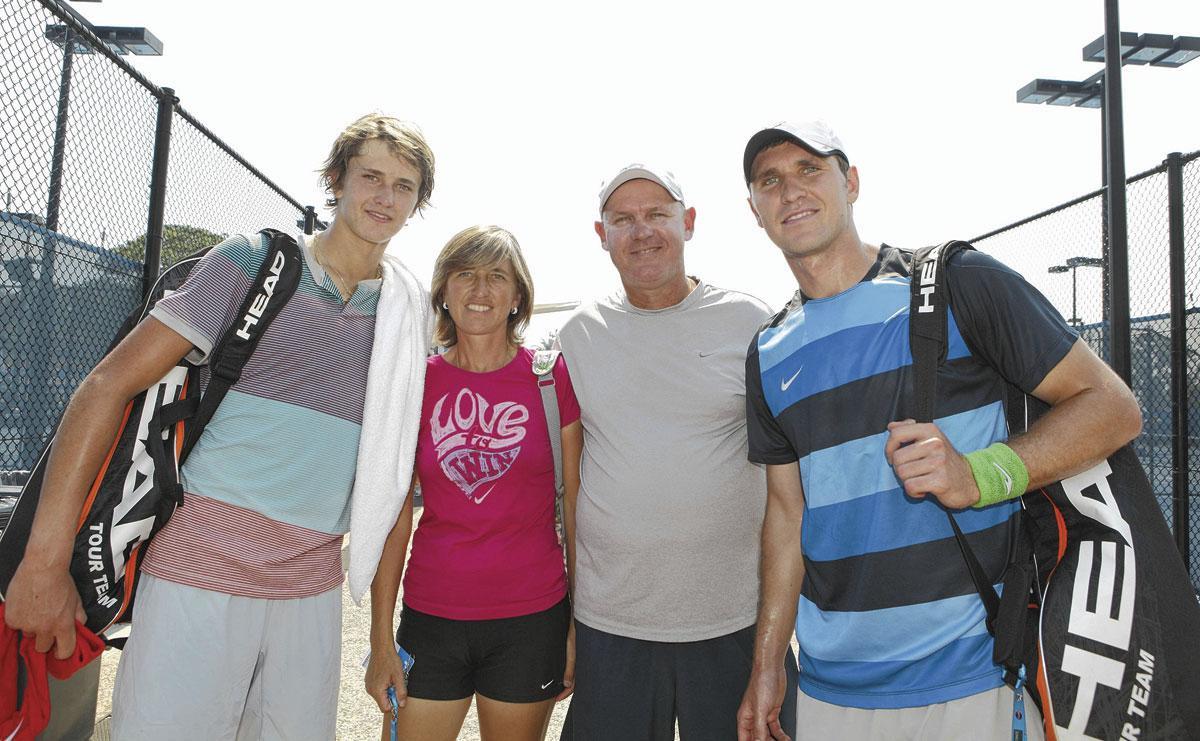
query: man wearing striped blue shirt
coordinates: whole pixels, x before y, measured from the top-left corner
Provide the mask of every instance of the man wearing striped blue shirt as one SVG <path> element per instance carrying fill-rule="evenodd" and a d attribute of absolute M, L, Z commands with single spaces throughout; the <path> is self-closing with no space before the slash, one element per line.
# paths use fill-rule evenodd
<path fill-rule="evenodd" d="M 1003 572 L 1022 493 L 1088 468 L 1133 438 L 1140 429 L 1140 411 L 1128 387 L 1075 335 L 1045 298 L 1013 271 L 986 255 L 966 250 L 951 261 L 954 307 L 950 315 L 948 360 L 939 369 L 935 422 L 913 422 L 912 361 L 908 338 L 911 253 L 860 240 L 852 213 L 861 182 L 840 141 L 826 124 L 779 124 L 756 133 L 747 144 L 743 162 L 751 209 L 797 279 L 797 295 L 758 332 L 747 353 L 749 459 L 767 466 L 768 501 L 762 536 L 762 591 L 752 676 L 739 712 L 739 739 L 783 738 L 778 718 L 785 688 L 777 666 L 794 626 L 802 663 L 796 716 L 798 739 L 1013 738 L 1014 697 L 995 665 L 983 607 L 944 513 L 951 510 L 989 575 Z M 1050 404 L 1052 409 L 1023 435 L 1008 437 L 1003 402 L 1009 383 Z M 1034 706 L 1029 703 L 1029 739 L 1043 737 Z"/>

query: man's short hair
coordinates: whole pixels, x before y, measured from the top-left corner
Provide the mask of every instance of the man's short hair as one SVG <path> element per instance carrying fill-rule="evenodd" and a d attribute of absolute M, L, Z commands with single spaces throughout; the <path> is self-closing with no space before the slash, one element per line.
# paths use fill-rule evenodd
<path fill-rule="evenodd" d="M 419 211 L 429 204 L 434 184 L 434 155 L 420 130 L 415 124 L 377 113 L 372 113 L 361 117 L 345 128 L 335 141 L 320 172 L 322 183 L 329 196 L 325 204 L 330 208 L 336 207 L 337 199 L 333 192 L 342 188 L 344 178 L 350 159 L 360 153 L 364 143 L 373 140 L 383 141 L 394 155 L 409 163 L 420 172 L 418 198 L 415 209 Z"/>
<path fill-rule="evenodd" d="M 435 263 L 430 295 L 435 317 L 434 340 L 440 346 L 449 347 L 457 343 L 456 327 L 448 310 L 444 308 L 447 283 L 452 275 L 459 270 L 485 268 L 507 261 L 511 263 L 514 273 L 519 301 L 516 314 L 509 314 L 507 318 L 507 339 L 510 345 L 519 345 L 533 312 L 534 292 L 531 276 L 515 236 L 501 227 L 476 225 L 463 230 L 452 237 L 442 250 Z"/>
<path fill-rule="evenodd" d="M 743 158 L 743 166 L 746 185 L 750 187 L 753 164 L 760 153 L 784 142 L 792 143 L 803 148 L 813 154 L 823 158 L 835 156 L 843 176 L 847 178 L 850 165 L 841 140 L 825 122 L 818 120 L 798 123 L 784 121 L 760 130 L 749 139 L 745 148 Z"/>
<path fill-rule="evenodd" d="M 839 153 L 827 154 L 823 154 L 814 151 L 801 143 L 798 145 L 823 159 L 830 158 L 835 159 L 840 170 L 844 177 L 848 175 L 850 165 L 845 156 Z M 797 143 L 790 139 L 782 137 L 777 140 L 765 145 L 759 150 L 758 154 L 779 146 L 785 143 Z"/>

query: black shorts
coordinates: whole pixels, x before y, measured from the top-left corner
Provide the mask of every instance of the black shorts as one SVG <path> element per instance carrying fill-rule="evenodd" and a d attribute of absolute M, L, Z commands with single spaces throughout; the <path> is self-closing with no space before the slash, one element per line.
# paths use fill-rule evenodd
<path fill-rule="evenodd" d="M 566 658 L 566 640 L 570 618 L 569 602 L 565 598 L 547 610 L 519 617 L 484 620 L 457 620 L 434 616 L 403 606 L 397 641 L 415 660 L 407 682 L 408 696 L 430 700 L 455 700 L 469 697 L 476 693 L 497 701 L 519 703 L 537 702 L 552 698 L 561 692 Z"/>
<path fill-rule="evenodd" d="M 600 631 L 576 621 L 576 660 L 575 689 L 559 741 L 605 741 L 612 739 L 647 741 L 672 741 L 678 721 L 679 737 L 691 741 L 726 741 L 737 738 L 736 715 L 750 676 L 754 650 L 755 625 L 729 634 L 699 641 L 673 643 L 641 640 Z M 780 721 L 786 733 L 795 739 L 797 665 L 790 647 L 784 662 L 787 685 Z"/>

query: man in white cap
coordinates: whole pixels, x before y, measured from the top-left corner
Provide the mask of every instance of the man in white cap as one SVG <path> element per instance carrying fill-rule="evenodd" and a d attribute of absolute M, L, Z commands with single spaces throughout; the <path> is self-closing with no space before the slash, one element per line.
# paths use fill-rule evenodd
<path fill-rule="evenodd" d="M 936 423 L 913 422 L 912 361 L 908 338 L 911 253 L 861 241 L 852 208 L 859 195 L 859 176 L 830 127 L 817 123 L 774 125 L 750 137 L 743 162 L 751 209 L 797 279 L 799 289 L 791 302 L 759 331 L 747 356 L 749 458 L 767 466 L 768 504 L 763 529 L 763 586 L 753 675 L 739 714 L 739 739 L 781 737 L 775 722 L 784 693 L 782 679 L 769 663 L 783 655 L 794 623 L 800 650 L 799 739 L 1012 739 L 1023 721 L 1030 739 L 1043 738 L 1034 703 L 1025 703 L 1026 722 L 992 657 L 993 641 L 985 626 L 985 611 L 945 515 L 951 511 L 989 576 L 1003 572 L 1022 493 L 1093 466 L 1139 433 L 1141 414 L 1129 389 L 1069 328 L 1055 309 L 1018 274 L 986 255 L 968 250 L 951 259 L 949 275 L 954 299 L 947 360 L 938 374 Z M 1003 402 L 1010 382 L 1052 406 L 1025 434 L 1007 438 Z"/>
<path fill-rule="evenodd" d="M 676 720 L 683 740 L 727 740 L 735 734 L 736 710 L 750 672 L 758 589 L 759 535 L 766 497 L 762 470 L 746 459 L 744 360 L 746 345 L 770 312 L 760 300 L 713 286 L 685 273 L 684 242 L 692 237 L 695 217 L 674 177 L 665 170 L 635 163 L 619 171 L 602 189 L 596 232 L 620 275 L 623 290 L 580 309 L 561 328 L 559 339 L 581 407 L 584 441 L 579 494 L 566 505 L 568 532 L 574 534 L 574 608 L 577 654 L 575 690 L 562 739 L 674 739 Z M 774 662 L 781 672 L 788 661 L 781 652 Z"/>

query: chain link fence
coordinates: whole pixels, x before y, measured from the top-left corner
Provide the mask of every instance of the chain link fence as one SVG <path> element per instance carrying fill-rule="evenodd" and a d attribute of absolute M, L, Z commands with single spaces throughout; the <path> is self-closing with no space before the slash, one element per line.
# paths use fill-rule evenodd
<path fill-rule="evenodd" d="M 266 226 L 293 232 L 307 211 L 180 107 L 172 91 L 158 88 L 122 60 L 76 15 L 52 0 L 0 0 L 0 175 L 0 327 L 0 486 L 22 484 L 75 388 L 104 353 L 124 317 L 140 303 L 145 283 L 163 267 L 232 233 L 253 232 Z M 144 270 L 148 244 L 153 258 L 152 270 Z"/>
<path fill-rule="evenodd" d="M 1172 200 L 1169 184 L 1172 171 L 1167 162 L 1127 181 L 1128 242 L 1129 246 L 1132 388 L 1143 410 L 1144 431 L 1134 444 L 1166 518 L 1187 558 L 1192 582 L 1200 590 L 1200 304 L 1200 151 L 1178 159 L 1182 186 L 1178 199 Z M 976 246 L 993 254 L 1020 272 L 1046 295 L 1100 356 L 1109 358 L 1108 287 L 1104 265 L 1105 213 L 1103 191 L 1097 191 L 975 239 Z M 1176 310 L 1183 339 L 1181 353 L 1172 345 L 1171 258 L 1171 217 L 1182 221 L 1182 297 Z M 1180 455 L 1182 482 L 1175 481 L 1177 443 L 1186 443 L 1186 455 Z M 1172 385 L 1182 372 L 1181 403 L 1175 404 Z M 1182 410 L 1182 442 L 1174 433 L 1174 415 Z"/>

